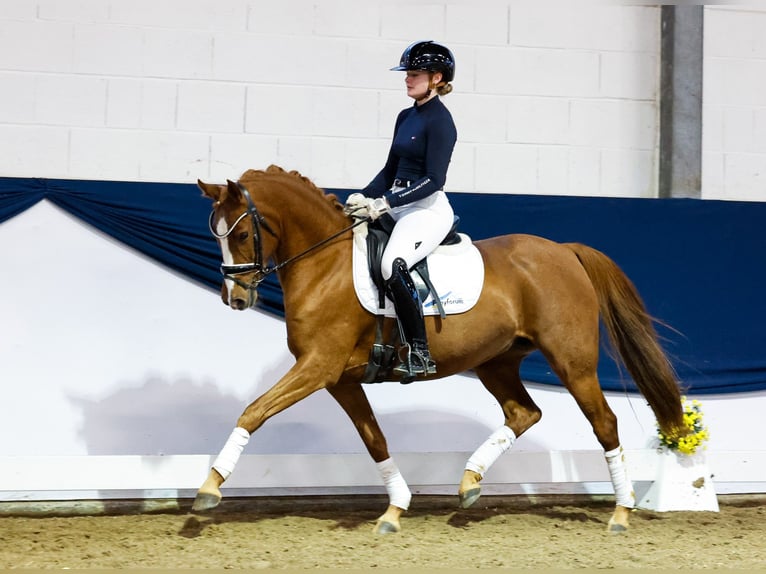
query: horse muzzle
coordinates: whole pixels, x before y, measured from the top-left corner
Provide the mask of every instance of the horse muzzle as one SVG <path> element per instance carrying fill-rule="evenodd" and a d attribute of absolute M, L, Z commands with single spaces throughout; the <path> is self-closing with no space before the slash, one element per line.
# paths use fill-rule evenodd
<path fill-rule="evenodd" d="M 258 299 L 258 294 L 256 289 L 232 289 L 224 299 L 224 303 L 228 305 L 231 308 L 238 311 L 254 308 Z"/>
<path fill-rule="evenodd" d="M 225 304 L 235 310 L 243 310 L 255 307 L 258 298 L 257 287 L 260 282 L 260 278 L 258 274 L 254 275 L 252 279 L 248 282 L 237 276 L 226 274 L 224 280 L 222 287 L 222 299 Z"/>
<path fill-rule="evenodd" d="M 248 293 L 247 298 L 237 297 L 231 298 L 228 304 L 233 309 L 239 311 L 245 310 L 254 307 L 257 300 L 257 292 L 252 291 Z"/>

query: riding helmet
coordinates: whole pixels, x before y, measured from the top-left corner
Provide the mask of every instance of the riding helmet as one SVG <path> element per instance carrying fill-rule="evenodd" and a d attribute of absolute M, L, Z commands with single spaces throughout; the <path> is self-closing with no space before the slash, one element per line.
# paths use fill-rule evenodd
<path fill-rule="evenodd" d="M 455 68 L 455 60 L 451 51 L 447 47 L 432 41 L 416 41 L 406 48 L 402 55 L 398 66 L 391 68 L 394 71 L 421 70 L 426 70 L 434 72 L 441 72 L 445 83 L 451 82 L 454 78 Z"/>

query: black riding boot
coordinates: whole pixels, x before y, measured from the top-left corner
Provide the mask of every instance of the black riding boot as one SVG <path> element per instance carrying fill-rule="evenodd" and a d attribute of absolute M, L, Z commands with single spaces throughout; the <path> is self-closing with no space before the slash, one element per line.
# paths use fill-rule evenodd
<path fill-rule="evenodd" d="M 407 357 L 393 371 L 403 375 L 402 382 L 409 383 L 418 375 L 432 374 L 436 373 L 436 366 L 430 355 L 426 335 L 423 313 L 419 295 L 407 268 L 406 262 L 398 257 L 394 262 L 392 275 L 386 285 L 386 290 L 394 305 L 401 329 L 404 341 L 409 348 Z"/>

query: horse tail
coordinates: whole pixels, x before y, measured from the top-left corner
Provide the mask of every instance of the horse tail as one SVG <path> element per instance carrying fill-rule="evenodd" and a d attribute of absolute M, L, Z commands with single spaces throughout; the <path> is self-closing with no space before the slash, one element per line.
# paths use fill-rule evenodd
<path fill-rule="evenodd" d="M 644 303 L 635 286 L 614 261 L 604 254 L 588 246 L 577 243 L 569 243 L 565 245 L 574 252 L 588 275 L 598 297 L 601 318 L 613 350 L 618 353 L 610 352 L 614 359 L 626 367 L 639 390 L 648 402 L 654 413 L 660 428 L 665 435 L 671 437 L 686 435 L 686 428 L 683 422 L 683 410 L 681 394 L 673 367 L 659 344 L 653 318 L 648 313 Z"/>

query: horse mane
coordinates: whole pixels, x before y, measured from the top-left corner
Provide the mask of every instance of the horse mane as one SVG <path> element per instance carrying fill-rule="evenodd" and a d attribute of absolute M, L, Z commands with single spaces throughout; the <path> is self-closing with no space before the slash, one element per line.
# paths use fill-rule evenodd
<path fill-rule="evenodd" d="M 277 165 L 271 164 L 264 170 L 249 169 L 242 174 L 239 181 L 256 181 L 274 176 L 279 177 L 284 176 L 292 179 L 320 195 L 323 198 L 335 209 L 339 211 L 343 211 L 343 206 L 339 201 L 337 195 L 331 193 L 327 193 L 322 189 L 315 185 L 311 180 L 295 170 L 288 171 Z"/>

